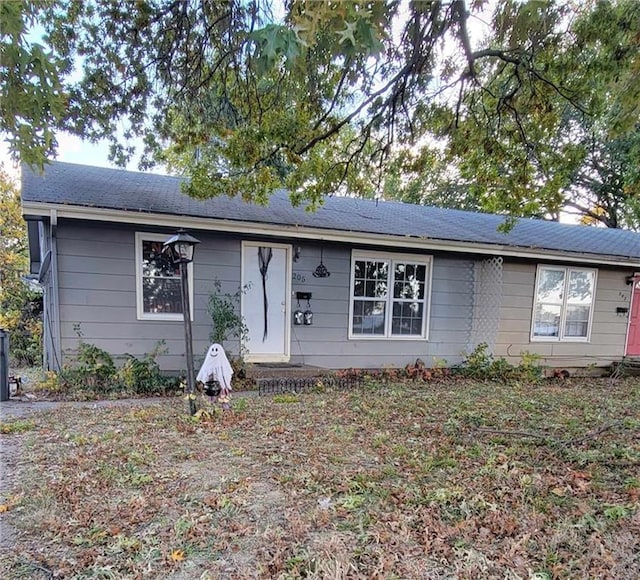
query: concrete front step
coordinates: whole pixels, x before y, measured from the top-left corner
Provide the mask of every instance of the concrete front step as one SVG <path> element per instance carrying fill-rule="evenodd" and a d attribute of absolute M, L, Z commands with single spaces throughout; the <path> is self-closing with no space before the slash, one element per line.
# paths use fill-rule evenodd
<path fill-rule="evenodd" d="M 255 363 L 248 364 L 245 370 L 246 377 L 250 379 L 273 378 L 294 378 L 317 377 L 323 376 L 329 373 L 329 369 L 309 365 L 282 363 Z"/>

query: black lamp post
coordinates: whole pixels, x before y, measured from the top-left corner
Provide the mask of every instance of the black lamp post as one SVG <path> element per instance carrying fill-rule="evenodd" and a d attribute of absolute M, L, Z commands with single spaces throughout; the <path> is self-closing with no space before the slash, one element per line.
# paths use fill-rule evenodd
<path fill-rule="evenodd" d="M 193 360 L 191 317 L 189 299 L 188 276 L 188 266 L 193 260 L 195 246 L 200 241 L 188 234 L 182 228 L 174 235 L 164 242 L 163 247 L 170 251 L 174 263 L 179 264 L 181 280 L 181 294 L 185 336 L 187 380 L 186 391 L 189 402 L 189 411 L 192 416 L 196 412 L 194 391 L 195 387 Z"/>

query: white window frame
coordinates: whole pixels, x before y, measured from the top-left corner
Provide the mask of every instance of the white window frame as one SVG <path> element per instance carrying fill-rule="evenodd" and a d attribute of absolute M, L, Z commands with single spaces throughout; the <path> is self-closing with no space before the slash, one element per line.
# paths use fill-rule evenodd
<path fill-rule="evenodd" d="M 428 340 L 429 334 L 433 260 L 432 256 L 428 255 L 406 254 L 399 254 L 388 252 L 353 250 L 351 259 L 350 272 L 350 292 L 349 301 L 348 340 L 396 340 L 403 341 Z M 379 335 L 353 333 L 354 298 L 355 280 L 355 264 L 356 260 L 381 261 L 386 261 L 390 264 L 388 269 L 389 275 L 387 296 L 377 301 L 386 301 L 385 332 Z M 403 262 L 425 266 L 425 289 L 423 301 L 423 310 L 422 331 L 421 335 L 395 335 L 391 333 L 392 328 L 393 308 L 394 301 L 393 294 L 393 274 L 395 270 L 394 263 Z"/>
<path fill-rule="evenodd" d="M 568 342 L 589 343 L 591 339 L 592 324 L 596 301 L 598 269 L 567 266 L 560 266 L 539 264 L 537 268 L 534 290 L 533 303 L 531 318 L 530 342 Z M 538 336 L 534 335 L 536 319 L 536 308 L 539 302 L 538 295 L 538 284 L 542 271 L 551 271 L 549 270 L 564 271 L 564 281 L 563 300 L 560 306 L 560 315 L 559 334 L 557 337 L 547 336 Z M 589 317 L 587 325 L 587 332 L 585 337 L 564 336 L 567 311 L 567 302 L 568 286 L 570 278 L 570 272 L 588 272 L 593 274 L 593 291 L 589 311 Z"/>
<path fill-rule="evenodd" d="M 143 295 L 143 274 L 142 261 L 143 241 L 160 242 L 166 241 L 173 233 L 162 234 L 142 232 L 135 232 L 135 252 L 136 298 L 137 320 L 144 320 L 167 321 L 184 321 L 183 313 L 158 313 L 144 312 L 143 308 L 144 304 Z M 189 286 L 189 297 L 190 315 L 192 322 L 194 318 L 194 295 L 193 272 L 193 263 L 187 264 L 187 271 Z"/>

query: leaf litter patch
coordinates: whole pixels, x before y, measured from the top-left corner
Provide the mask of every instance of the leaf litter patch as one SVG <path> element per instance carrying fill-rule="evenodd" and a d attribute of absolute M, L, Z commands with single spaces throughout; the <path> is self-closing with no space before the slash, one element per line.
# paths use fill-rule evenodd
<path fill-rule="evenodd" d="M 209 578 L 280 577 L 336 578 L 513 577 L 631 577 L 640 569 L 639 463 L 640 389 L 636 381 L 574 380 L 568 384 L 538 386 L 485 383 L 368 385 L 357 390 L 302 394 L 295 405 L 276 404 L 269 398 L 255 398 L 227 413 L 204 413 L 194 420 L 169 401 L 143 408 L 64 409 L 34 416 L 32 428 L 9 436 L 19 437 L 23 453 L 10 493 L 18 501 L 2 515 L 20 531 L 15 548 L 0 555 L 2 577 L 126 577 Z"/>

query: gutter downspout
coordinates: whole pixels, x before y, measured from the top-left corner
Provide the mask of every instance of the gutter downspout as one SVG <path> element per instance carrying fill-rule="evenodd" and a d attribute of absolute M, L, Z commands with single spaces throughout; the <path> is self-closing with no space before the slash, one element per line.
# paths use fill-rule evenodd
<path fill-rule="evenodd" d="M 45 283 L 42 277 L 44 274 L 46 256 L 49 250 L 48 243 L 48 225 L 46 221 L 42 219 L 38 221 L 38 236 L 40 269 L 38 280 L 42 286 L 43 296 L 43 332 L 42 341 L 43 345 L 42 360 L 44 370 L 52 370 L 50 363 L 52 356 L 53 349 L 51 325 L 50 320 L 51 303 L 50 280 Z"/>
<path fill-rule="evenodd" d="M 51 252 L 50 273 L 50 289 L 51 293 L 50 300 L 50 329 L 52 341 L 52 357 L 50 357 L 49 364 L 53 371 L 59 372 L 61 368 L 62 364 L 60 321 L 58 278 L 58 267 L 57 258 L 58 254 L 57 239 L 57 210 L 52 209 L 50 213 L 49 248 Z"/>

